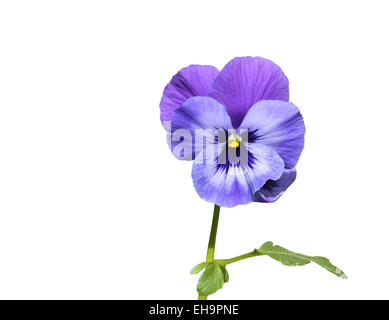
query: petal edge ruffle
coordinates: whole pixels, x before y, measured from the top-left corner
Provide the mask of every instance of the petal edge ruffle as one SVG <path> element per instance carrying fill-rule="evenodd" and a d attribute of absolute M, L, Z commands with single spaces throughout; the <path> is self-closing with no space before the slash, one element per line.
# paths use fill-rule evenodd
<path fill-rule="evenodd" d="M 278 180 L 268 180 L 261 189 L 257 191 L 254 195 L 254 202 L 263 202 L 267 203 L 274 202 L 280 198 L 281 196 L 295 180 L 297 174 L 295 168 L 290 169 L 286 169 L 282 175 Z"/>

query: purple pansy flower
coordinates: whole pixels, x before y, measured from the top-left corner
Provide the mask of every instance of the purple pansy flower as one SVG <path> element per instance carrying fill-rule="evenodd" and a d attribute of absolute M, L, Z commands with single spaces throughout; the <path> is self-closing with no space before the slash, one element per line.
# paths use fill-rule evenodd
<path fill-rule="evenodd" d="M 160 105 L 162 122 L 168 131 L 168 141 L 175 156 L 180 159 L 194 160 L 192 176 L 196 192 L 204 199 L 220 206 L 231 207 L 252 202 L 275 202 L 294 181 L 296 177 L 295 167 L 304 146 L 305 125 L 297 107 L 289 102 L 289 85 L 288 80 L 280 68 L 271 61 L 257 57 L 234 58 L 219 72 L 215 67 L 192 65 L 179 71 L 165 88 Z M 232 162 L 229 151 L 224 163 L 220 161 L 221 153 L 232 148 L 236 154 L 247 154 L 247 162 Z M 206 139 L 194 139 L 198 131 L 202 132 Z M 207 152 L 215 146 L 221 147 L 215 154 Z M 220 133 L 225 134 L 225 139 L 221 139 Z"/>

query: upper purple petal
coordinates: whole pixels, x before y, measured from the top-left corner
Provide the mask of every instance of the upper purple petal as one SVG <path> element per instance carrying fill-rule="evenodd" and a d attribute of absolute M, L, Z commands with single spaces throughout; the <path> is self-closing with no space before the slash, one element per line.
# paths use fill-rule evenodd
<path fill-rule="evenodd" d="M 296 179 L 296 172 L 295 167 L 291 169 L 285 169 L 281 177 L 277 180 L 268 180 L 262 188 L 255 193 L 254 197 L 254 201 L 259 202 L 274 202 L 279 199 L 279 198 L 286 190 Z"/>
<path fill-rule="evenodd" d="M 297 107 L 291 103 L 282 101 L 272 100 L 265 100 L 257 103 L 249 110 L 240 126 L 241 129 L 247 129 L 250 133 L 250 140 L 256 140 L 273 148 L 281 157 L 285 164 L 285 168 L 294 168 L 304 147 L 304 141 L 305 127 L 303 119 Z"/>
<path fill-rule="evenodd" d="M 240 57 L 232 60 L 223 68 L 214 81 L 210 90 L 209 95 L 223 104 L 226 108 L 231 118 L 234 128 L 238 127 L 248 111 L 255 103 L 261 100 L 278 100 L 289 101 L 289 83 L 287 78 L 279 66 L 269 60 L 258 57 Z"/>
<path fill-rule="evenodd" d="M 196 96 L 188 99 L 178 108 L 171 114 L 171 129 L 168 133 L 168 139 L 171 140 L 171 150 L 176 157 L 182 160 L 193 160 L 196 155 L 200 152 L 203 146 L 203 139 L 211 137 L 213 139 L 214 132 L 220 129 L 228 130 L 232 128 L 231 120 L 223 105 L 214 99 L 207 97 Z M 203 137 L 202 140 L 198 138 Z"/>
<path fill-rule="evenodd" d="M 184 103 L 189 97 L 196 96 L 206 96 L 208 93 L 211 86 L 219 71 L 215 67 L 206 65 L 191 65 L 180 70 L 177 74 L 173 76 L 169 84 L 165 87 L 160 104 L 161 115 L 160 116 L 162 122 L 169 121 L 173 111 Z"/>

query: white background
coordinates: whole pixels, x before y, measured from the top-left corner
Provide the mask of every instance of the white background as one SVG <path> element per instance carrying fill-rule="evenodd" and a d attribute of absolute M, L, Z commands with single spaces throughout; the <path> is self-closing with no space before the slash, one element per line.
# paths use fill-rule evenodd
<path fill-rule="evenodd" d="M 271 59 L 281 66 L 290 80 L 291 99 L 301 110 L 307 127 L 306 145 L 298 165 L 298 179 L 275 204 L 253 204 L 221 210 L 216 257 L 225 258 L 247 252 L 269 240 L 293 250 L 312 255 L 324 255 L 347 273 L 349 280 L 342 280 L 313 264 L 302 267 L 286 267 L 267 257 L 249 259 L 230 266 L 230 282 L 211 299 L 312 299 L 389 298 L 388 122 L 389 116 L 388 88 L 389 56 L 387 33 L 389 26 L 387 1 L 181 1 L 2 1 L 0 5 L 0 298 L 69 299 L 196 299 L 196 277 L 189 274 L 191 267 L 205 259 L 213 206 L 197 196 L 190 177 L 191 163 L 177 160 L 170 154 L 159 118 L 159 103 L 164 86 L 179 69 L 190 64 L 212 64 L 220 69 L 235 56 L 256 55 Z"/>

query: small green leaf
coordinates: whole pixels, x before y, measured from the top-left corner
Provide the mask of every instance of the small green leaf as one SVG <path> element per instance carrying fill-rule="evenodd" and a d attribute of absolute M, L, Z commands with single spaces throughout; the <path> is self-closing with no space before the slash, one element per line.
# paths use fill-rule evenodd
<path fill-rule="evenodd" d="M 223 273 L 224 277 L 224 283 L 227 283 L 229 280 L 229 275 L 225 265 L 220 265 L 220 267 Z"/>
<path fill-rule="evenodd" d="M 198 273 L 206 267 L 207 263 L 206 262 L 202 262 L 200 263 L 191 269 L 190 274 L 196 274 Z"/>
<path fill-rule="evenodd" d="M 259 249 L 255 249 L 256 252 L 262 254 L 267 255 L 276 260 L 287 266 L 300 266 L 305 265 L 311 262 L 310 260 L 303 256 L 299 254 L 290 251 L 282 247 L 278 246 L 273 246 L 273 243 L 269 241 L 263 244 Z"/>
<path fill-rule="evenodd" d="M 293 252 L 286 249 L 280 246 L 274 245 L 270 241 L 263 244 L 259 249 L 255 249 L 255 252 L 260 254 L 267 255 L 272 258 L 278 261 L 287 266 L 300 266 L 308 264 L 312 261 L 339 277 L 347 279 L 346 274 L 338 268 L 330 263 L 329 259 L 324 257 L 316 256 L 309 256 Z"/>
<path fill-rule="evenodd" d="M 221 289 L 224 283 L 225 274 L 223 272 L 221 266 L 216 263 L 212 262 L 213 263 L 208 264 L 200 277 L 198 282 L 197 289 L 199 295 L 204 296 L 208 296 L 214 293 L 219 289 Z"/>

